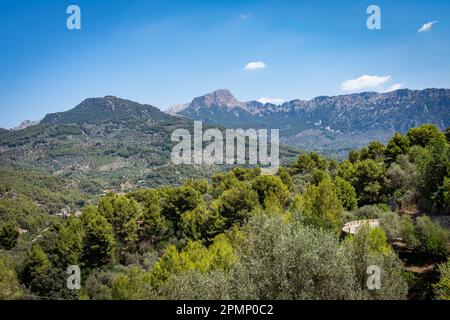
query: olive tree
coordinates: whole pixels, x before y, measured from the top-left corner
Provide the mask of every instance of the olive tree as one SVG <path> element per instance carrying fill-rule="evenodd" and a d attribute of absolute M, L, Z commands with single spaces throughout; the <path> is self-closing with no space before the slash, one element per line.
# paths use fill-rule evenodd
<path fill-rule="evenodd" d="M 248 234 L 239 251 L 240 260 L 232 271 L 229 284 L 232 298 L 237 299 L 351 299 L 357 297 L 356 283 L 353 270 L 349 260 L 340 247 L 338 239 L 331 234 L 326 232 L 303 226 L 295 222 L 289 223 L 281 216 L 256 215 L 248 224 Z"/>

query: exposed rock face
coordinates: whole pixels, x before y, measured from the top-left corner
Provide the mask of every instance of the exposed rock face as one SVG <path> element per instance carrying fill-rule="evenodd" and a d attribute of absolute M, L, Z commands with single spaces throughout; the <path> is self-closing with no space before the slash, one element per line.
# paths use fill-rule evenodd
<path fill-rule="evenodd" d="M 314 149 L 322 152 L 334 154 L 345 154 L 349 149 L 362 146 L 371 140 L 380 140 L 384 142 L 394 131 L 405 132 L 411 128 L 426 123 L 431 123 L 443 130 L 450 125 L 450 89 L 437 89 L 415 90 L 402 89 L 386 93 L 368 92 L 330 97 L 326 96 L 317 97 L 309 101 L 299 100 L 293 100 L 280 105 L 264 104 L 256 101 L 240 102 L 227 90 L 219 90 L 195 99 L 175 114 L 211 124 L 237 128 L 280 128 L 282 142 L 308 149 Z"/>
<path fill-rule="evenodd" d="M 189 107 L 192 108 L 201 108 L 205 107 L 207 108 L 224 107 L 229 109 L 233 109 L 239 107 L 245 109 L 246 103 L 241 102 L 236 99 L 229 90 L 224 89 L 220 89 L 208 94 L 203 96 L 194 98 Z"/>
<path fill-rule="evenodd" d="M 24 120 L 20 125 L 12 129 L 13 130 L 19 130 L 24 129 L 31 126 L 35 125 L 39 123 L 39 121 Z"/>

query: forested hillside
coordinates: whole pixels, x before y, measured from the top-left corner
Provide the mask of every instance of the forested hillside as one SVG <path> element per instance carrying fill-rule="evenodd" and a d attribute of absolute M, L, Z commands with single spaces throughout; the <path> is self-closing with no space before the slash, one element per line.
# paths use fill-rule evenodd
<path fill-rule="evenodd" d="M 1 162 L 7 164 L 20 164 L 26 167 L 38 168 L 65 179 L 69 179 L 75 181 L 81 189 L 90 194 L 97 195 L 112 190 L 120 191 L 143 186 L 147 186 L 157 180 L 159 184 L 174 184 L 180 182 L 179 177 L 184 176 L 200 177 L 205 175 L 195 168 L 172 168 L 170 162 L 170 152 L 172 144 L 170 140 L 170 135 L 172 131 L 179 127 L 189 126 L 190 122 L 167 116 L 155 108 L 158 114 L 158 119 L 143 117 L 139 118 L 128 111 L 124 113 L 120 112 L 114 119 L 100 119 L 94 122 L 85 122 L 86 119 L 97 119 L 86 114 L 82 117 L 74 119 L 71 110 L 67 116 L 63 113 L 56 116 L 48 116 L 50 124 L 43 123 L 21 130 L 8 132 L 0 135 L 0 142 Z M 76 120 L 81 122 L 67 124 L 66 119 Z M 52 123 L 59 119 L 63 123 Z M 106 110 L 102 114 L 110 115 Z"/>
<path fill-rule="evenodd" d="M 223 170 L 222 166 L 174 166 L 169 155 L 175 143 L 171 141 L 171 133 L 179 127 L 193 131 L 193 121 L 166 114 L 154 107 L 114 97 L 109 97 L 87 99 L 73 109 L 63 112 L 47 115 L 39 124 L 19 130 L 0 132 L 0 165 L 5 166 L 18 166 L 40 170 L 72 182 L 82 191 L 93 196 L 97 196 L 112 191 L 122 192 L 138 188 L 180 184 L 185 178 L 205 178 L 218 171 Z M 286 163 L 298 156 L 298 149 L 280 146 L 280 160 Z"/>
<path fill-rule="evenodd" d="M 326 158 L 314 152 L 301 154 L 295 161 L 279 169 L 277 175 L 262 175 L 260 168 L 233 168 L 226 172 L 215 173 L 209 179 L 187 179 L 183 185 L 151 188 L 137 188 L 127 193 L 109 193 L 83 207 L 81 216 L 48 220 L 49 226 L 35 238 L 27 241 L 26 234 L 19 234 L 17 219 L 7 219 L 0 227 L 0 298 L 73 299 L 444 299 L 450 297 L 449 232 L 434 221 L 444 225 L 450 209 L 450 134 L 430 125 L 425 125 L 391 137 L 386 145 L 376 141 L 361 149 L 349 152 L 347 159 L 342 161 Z M 66 286 L 67 265 L 79 265 L 82 272 L 82 290 L 68 290 Z M 344 223 L 362 219 L 378 219 L 379 227 L 362 226 L 355 234 L 345 235 L 342 230 Z M 368 266 L 380 267 L 383 285 L 377 290 L 370 290 L 366 284 Z M 11 197 L 11 190 L 3 190 L 1 199 Z M 72 198 L 67 195 L 54 201 L 70 202 Z M 24 192 L 24 196 L 32 198 L 32 194 Z"/>

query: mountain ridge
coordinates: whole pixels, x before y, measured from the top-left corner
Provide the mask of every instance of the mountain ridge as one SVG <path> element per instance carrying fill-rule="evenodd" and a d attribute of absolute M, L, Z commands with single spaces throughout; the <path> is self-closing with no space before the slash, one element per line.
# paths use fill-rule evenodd
<path fill-rule="evenodd" d="M 193 121 L 185 118 L 169 115 L 150 105 L 143 105 L 133 101 L 110 96 L 100 98 L 92 98 L 86 99 L 75 107 L 67 111 L 47 115 L 40 123 L 23 129 L 0 131 L 0 163 L 3 167 L 16 165 L 22 168 L 32 168 L 63 179 L 76 185 L 87 194 L 98 195 L 112 191 L 123 191 L 141 188 L 180 184 L 184 179 L 209 177 L 213 173 L 224 169 L 228 166 L 207 165 L 203 166 L 177 165 L 171 161 L 171 149 L 176 143 L 171 140 L 172 133 L 178 129 L 193 130 Z M 298 156 L 297 150 L 280 146 L 280 160 L 290 162 Z M 209 128 L 205 124 L 204 129 Z"/>
<path fill-rule="evenodd" d="M 294 105 L 300 107 L 305 107 L 313 104 L 326 102 L 332 100 L 336 100 L 341 101 L 351 99 L 357 99 L 362 102 L 373 102 L 381 100 L 385 97 L 399 97 L 410 96 L 415 93 L 438 93 L 450 95 L 450 89 L 442 88 L 411 89 L 405 88 L 387 92 L 363 91 L 365 92 L 344 94 L 331 96 L 327 95 L 318 96 L 308 100 L 304 100 L 296 98 L 279 104 L 267 103 L 263 103 L 256 100 L 244 101 L 237 100 L 228 89 L 219 89 L 201 96 L 195 97 L 190 103 L 178 104 L 167 109 L 166 112 L 171 113 L 179 113 L 189 107 L 193 106 L 198 107 L 205 106 L 209 107 L 220 106 L 230 106 L 226 103 L 220 103 L 220 101 L 210 101 L 214 97 L 219 97 L 219 99 L 223 100 L 222 96 L 225 94 L 227 100 L 233 102 L 232 107 L 240 107 L 247 111 L 259 107 L 278 107 L 282 110 L 288 106 Z M 205 100 L 209 101 L 206 103 L 200 103 Z M 173 108 L 182 106 L 185 108 Z"/>
<path fill-rule="evenodd" d="M 145 118 L 156 121 L 167 119 L 171 117 L 157 108 L 151 105 L 138 103 L 134 101 L 113 96 L 107 96 L 103 97 L 87 98 L 73 108 L 66 111 L 48 114 L 39 122 L 42 124 L 66 124 L 73 123 L 77 124 L 90 123 L 100 123 L 105 121 L 118 120 L 123 120 L 129 118 Z"/>
<path fill-rule="evenodd" d="M 223 103 L 223 98 L 216 101 L 210 99 L 217 96 L 217 91 L 203 96 L 208 98 L 208 104 L 203 106 L 197 102 L 202 101 L 202 97 L 195 98 L 192 103 L 175 114 L 191 119 L 202 121 L 208 124 L 234 128 L 280 128 L 281 142 L 293 146 L 317 151 L 332 155 L 345 156 L 349 150 L 363 146 L 372 140 L 379 140 L 385 143 L 392 132 L 405 132 L 411 128 L 426 123 L 431 123 L 443 130 L 450 125 L 450 89 L 440 89 L 430 88 L 422 90 L 401 89 L 385 93 L 369 92 L 356 93 L 334 96 L 319 96 L 309 100 L 296 99 L 277 105 L 268 103 L 264 104 L 257 101 L 240 102 L 228 91 L 226 97 L 233 104 Z"/>

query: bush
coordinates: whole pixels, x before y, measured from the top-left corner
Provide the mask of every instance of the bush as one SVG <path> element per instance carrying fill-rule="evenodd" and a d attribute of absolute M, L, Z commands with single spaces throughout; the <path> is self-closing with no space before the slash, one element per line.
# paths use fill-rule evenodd
<path fill-rule="evenodd" d="M 2 247 L 7 250 L 9 250 L 15 247 L 19 236 L 19 232 L 17 230 L 17 226 L 11 223 L 7 223 L 1 226 L 0 224 L 0 247 Z"/>
<path fill-rule="evenodd" d="M 448 237 L 445 231 L 437 224 L 432 222 L 428 216 L 423 216 L 418 218 L 415 226 L 417 235 L 420 242 L 420 246 L 419 248 L 421 252 L 424 256 L 431 257 L 438 259 L 444 259 L 448 256 L 447 245 Z"/>
<path fill-rule="evenodd" d="M 240 248 L 239 253 L 240 261 L 233 270 L 230 277 L 230 295 L 232 299 L 351 299 L 357 297 L 354 274 L 349 261 L 340 248 L 338 239 L 329 233 L 303 226 L 297 223 L 287 223 L 282 216 L 271 216 L 259 215 L 252 218 L 249 223 L 247 236 Z"/>
<path fill-rule="evenodd" d="M 229 299 L 229 278 L 224 272 L 216 270 L 207 273 L 203 273 L 196 270 L 190 270 L 172 277 L 165 285 L 160 288 L 159 292 L 164 298 L 174 300 L 224 300 Z"/>
<path fill-rule="evenodd" d="M 442 264 L 439 266 L 440 278 L 439 282 L 433 286 L 435 295 L 435 298 L 439 300 L 450 300 L 450 261 L 447 261 L 447 263 Z"/>
<path fill-rule="evenodd" d="M 23 289 L 20 287 L 17 275 L 15 270 L 13 261 L 4 255 L 0 254 L 0 300 L 7 300 L 12 299 L 10 300 L 20 299 L 23 295 Z"/>
<path fill-rule="evenodd" d="M 140 268 L 136 266 L 132 266 L 127 268 L 123 272 L 116 276 L 112 282 L 111 295 L 112 299 L 117 300 L 146 300 L 154 298 L 155 296 L 153 293 L 151 283 L 151 274 Z"/>
<path fill-rule="evenodd" d="M 83 292 L 82 296 L 84 299 L 101 300 L 112 300 L 111 292 L 112 282 L 115 276 L 115 272 L 103 270 L 96 270 L 91 272 L 84 283 L 82 287 Z"/>
<path fill-rule="evenodd" d="M 403 216 L 401 220 L 401 236 L 403 240 L 408 246 L 413 248 L 419 245 L 419 240 L 417 237 L 415 230 L 414 224 L 412 220 L 409 216 Z"/>
<path fill-rule="evenodd" d="M 379 219 L 380 227 L 383 229 L 387 236 L 390 241 L 392 241 L 396 239 L 401 237 L 401 218 L 398 214 L 391 212 L 387 212 L 383 214 L 382 214 L 380 218 Z"/>
<path fill-rule="evenodd" d="M 169 245 L 166 249 L 163 255 L 154 266 L 151 272 L 152 276 L 152 283 L 153 287 L 158 288 L 174 276 L 190 270 L 196 270 L 204 273 L 214 270 L 229 270 L 235 262 L 235 258 L 234 251 L 230 242 L 227 237 L 223 235 L 218 235 L 208 249 L 198 241 L 189 241 L 185 248 L 179 252 L 174 245 Z"/>
<path fill-rule="evenodd" d="M 408 291 L 407 283 L 402 276 L 403 268 L 402 264 L 400 260 L 386 242 L 386 236 L 383 231 L 379 228 L 370 229 L 367 225 L 358 230 L 357 234 L 348 238 L 344 243 L 345 251 L 349 256 L 361 293 L 362 299 L 405 299 Z M 367 285 L 368 275 L 367 271 L 369 266 L 377 266 L 381 273 L 381 279 L 380 288 L 376 290 L 368 290 Z"/>
<path fill-rule="evenodd" d="M 34 278 L 30 285 L 30 289 L 38 298 L 41 297 L 47 299 L 57 299 L 78 300 L 80 292 L 79 290 L 71 290 L 67 288 L 67 274 L 65 269 L 56 268 L 52 268 L 44 271 L 44 272 L 37 274 L 36 278 Z"/>
<path fill-rule="evenodd" d="M 378 206 L 372 205 L 369 205 L 362 207 L 355 210 L 353 214 L 358 219 L 377 219 L 381 216 L 383 215 L 383 210 L 381 210 Z"/>

